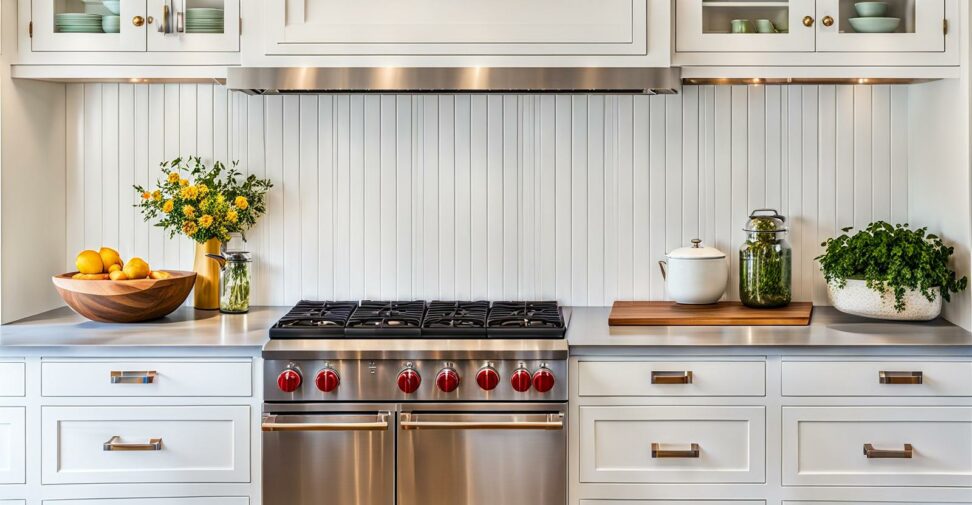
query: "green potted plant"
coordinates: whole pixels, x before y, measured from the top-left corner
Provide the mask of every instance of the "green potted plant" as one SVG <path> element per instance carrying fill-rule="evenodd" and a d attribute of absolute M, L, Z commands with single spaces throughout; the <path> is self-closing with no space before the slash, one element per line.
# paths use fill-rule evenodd
<path fill-rule="evenodd" d="M 827 250 L 817 258 L 827 282 L 831 303 L 842 312 L 874 318 L 896 320 L 932 320 L 940 314 L 943 300 L 949 302 L 951 293 L 957 293 L 967 288 L 967 277 L 959 279 L 954 271 L 949 268 L 949 261 L 954 249 L 948 246 L 936 235 L 928 234 L 926 228 L 911 230 L 907 224 L 893 226 L 883 221 L 868 224 L 867 228 L 850 236 L 851 228 L 843 228 L 844 234 L 821 243 Z"/>

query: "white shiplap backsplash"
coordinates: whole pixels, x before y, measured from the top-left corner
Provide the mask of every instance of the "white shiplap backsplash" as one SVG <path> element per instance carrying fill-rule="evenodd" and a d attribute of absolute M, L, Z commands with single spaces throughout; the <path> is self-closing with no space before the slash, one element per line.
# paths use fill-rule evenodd
<path fill-rule="evenodd" d="M 664 284 L 656 263 L 668 251 L 696 237 L 735 256 L 749 209 L 776 206 L 791 219 L 795 298 L 826 303 L 824 287 L 813 261 L 821 240 L 843 227 L 878 219 L 907 220 L 908 88 L 891 86 L 779 86 L 687 87 L 678 96 L 494 95 L 345 95 L 253 97 L 210 85 L 73 84 L 68 86 L 67 258 L 72 259 L 79 249 L 117 244 L 123 256 L 141 255 L 156 267 L 191 269 L 194 246 L 186 239 L 168 240 L 159 229 L 144 224 L 132 205 L 137 197 L 130 186 L 156 179 L 158 161 L 196 152 L 208 160 L 240 160 L 244 170 L 275 181 L 267 215 L 249 235 L 249 247 L 256 255 L 255 303 L 288 305 L 299 299 L 420 298 L 558 299 L 568 304 L 601 305 L 616 299 L 664 299 Z M 728 296 L 735 297 L 735 267 Z"/>

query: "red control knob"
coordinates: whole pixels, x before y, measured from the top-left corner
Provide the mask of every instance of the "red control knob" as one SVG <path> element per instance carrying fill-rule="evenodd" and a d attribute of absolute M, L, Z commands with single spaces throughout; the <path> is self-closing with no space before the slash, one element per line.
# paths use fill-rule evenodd
<path fill-rule="evenodd" d="M 551 370 L 545 367 L 542 367 L 536 371 L 533 376 L 533 381 L 535 390 L 541 393 L 545 393 L 549 391 L 554 387 L 555 381 L 555 377 Z"/>
<path fill-rule="evenodd" d="M 500 377 L 498 373 L 493 367 L 485 366 L 477 372 L 476 380 L 480 388 L 486 391 L 490 391 L 496 388 L 500 381 Z"/>
<path fill-rule="evenodd" d="M 319 371 L 315 379 L 315 383 L 318 389 L 323 392 L 328 393 L 332 392 L 337 389 L 340 384 L 340 377 L 333 368 L 325 368 Z"/>
<path fill-rule="evenodd" d="M 459 387 L 460 379 L 459 375 L 453 368 L 443 368 L 438 374 L 436 378 L 436 385 L 442 392 L 449 393 L 454 391 Z"/>
<path fill-rule="evenodd" d="M 514 371 L 511 377 L 511 384 L 514 390 L 518 392 L 525 392 L 531 388 L 532 378 L 528 370 L 521 368 Z"/>
<path fill-rule="evenodd" d="M 421 378 L 418 372 L 412 368 L 406 368 L 400 372 L 397 381 L 398 386 L 401 391 L 407 394 L 414 393 L 419 387 L 421 383 Z"/>
<path fill-rule="evenodd" d="M 280 373 L 277 380 L 278 387 L 282 392 L 289 393 L 293 393 L 300 387 L 302 380 L 300 373 L 293 369 L 287 369 Z"/>

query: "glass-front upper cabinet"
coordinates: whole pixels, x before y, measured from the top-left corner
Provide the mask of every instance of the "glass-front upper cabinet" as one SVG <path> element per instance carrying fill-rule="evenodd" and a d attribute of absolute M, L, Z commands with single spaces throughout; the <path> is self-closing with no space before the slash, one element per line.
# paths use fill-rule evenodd
<path fill-rule="evenodd" d="M 193 51 L 238 51 L 240 26 L 239 0 L 31 0 L 31 51 L 69 52 L 73 51 L 96 52 Z"/>
<path fill-rule="evenodd" d="M 148 31 L 148 51 L 225 51 L 230 52 L 239 50 L 240 21 L 240 0 L 148 0 L 148 14 L 152 21 L 152 25 Z"/>
<path fill-rule="evenodd" d="M 945 0 L 885 0 L 878 2 L 865 2 L 854 0 L 818 0 L 819 25 L 816 45 L 817 51 L 834 52 L 939 52 L 945 50 L 945 38 L 947 27 L 945 23 L 946 13 Z"/>
<path fill-rule="evenodd" d="M 806 52 L 814 50 L 816 14 L 815 0 L 753 0 L 745 1 L 723 0 L 680 0 L 676 2 L 676 50 L 680 52 Z"/>

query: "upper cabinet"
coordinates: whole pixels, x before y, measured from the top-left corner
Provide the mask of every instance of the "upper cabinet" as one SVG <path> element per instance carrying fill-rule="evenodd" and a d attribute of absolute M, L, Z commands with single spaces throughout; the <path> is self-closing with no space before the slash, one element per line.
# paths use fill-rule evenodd
<path fill-rule="evenodd" d="M 244 50 L 244 65 L 275 65 L 287 60 L 316 65 L 381 64 L 424 66 L 429 64 L 462 66 L 491 65 L 668 66 L 671 52 L 671 0 L 486 0 L 362 0 L 341 2 L 317 0 L 278 0 L 270 2 L 256 2 L 248 6 L 261 21 L 263 38 L 258 55 L 250 54 L 248 45 Z"/>
<path fill-rule="evenodd" d="M 679 0 L 676 4 L 676 64 L 690 65 L 747 66 L 949 66 L 960 64 L 957 33 L 960 28 L 959 0 L 888 0 L 864 3 L 854 0 Z"/>

